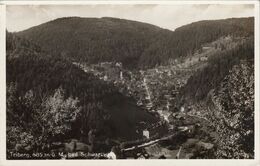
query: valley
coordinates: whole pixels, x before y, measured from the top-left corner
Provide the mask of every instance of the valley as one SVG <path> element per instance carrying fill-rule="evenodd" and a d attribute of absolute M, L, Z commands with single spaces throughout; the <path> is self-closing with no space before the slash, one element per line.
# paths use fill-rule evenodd
<path fill-rule="evenodd" d="M 224 51 L 231 50 L 243 44 L 248 39 L 244 38 L 232 38 L 230 35 L 219 39 L 211 43 L 208 43 L 203 46 L 201 50 L 197 50 L 194 54 L 183 58 L 172 60 L 169 65 L 160 66 L 145 70 L 139 70 L 130 71 L 124 68 L 121 62 L 104 62 L 97 64 L 88 65 L 88 64 L 73 63 L 86 72 L 94 74 L 101 80 L 114 84 L 119 90 L 123 94 L 127 96 L 132 97 L 136 100 L 136 105 L 152 113 L 160 118 L 159 126 L 157 123 L 153 124 L 142 124 L 141 128 L 137 129 L 136 133 L 142 133 L 145 138 L 144 130 L 149 132 L 147 142 L 140 141 L 140 144 L 126 149 L 120 149 L 124 152 L 132 151 L 134 157 L 145 157 L 145 153 L 150 157 L 156 157 L 165 156 L 168 158 L 189 158 L 198 157 L 193 153 L 203 153 L 191 150 L 191 147 L 202 145 L 201 151 L 210 151 L 217 144 L 219 137 L 217 133 L 212 126 L 213 125 L 199 109 L 186 103 L 180 103 L 179 94 L 181 89 L 186 84 L 188 80 L 196 71 L 201 70 L 208 65 L 208 61 L 211 57 Z M 151 134 L 158 134 L 157 130 L 161 127 L 161 123 L 165 124 L 166 131 L 159 137 Z M 181 143 L 169 143 L 174 139 L 183 139 Z M 180 138 L 178 132 L 183 132 L 183 138 Z M 180 151 L 178 157 L 177 156 L 178 150 Z M 153 137 L 152 141 L 149 137 Z M 214 157 L 210 155 L 206 157 Z M 162 143 L 160 142 L 168 142 L 168 143 Z"/>
<path fill-rule="evenodd" d="M 15 152 L 27 154 L 34 159 L 134 159 L 142 158 L 161 159 L 203 159 L 226 158 L 252 158 L 254 153 L 252 144 L 247 145 L 246 141 L 252 142 L 254 131 L 252 124 L 254 100 L 254 76 L 252 71 L 254 62 L 253 18 L 233 18 L 221 20 L 201 21 L 182 26 L 174 31 L 166 30 L 150 24 L 115 18 L 90 18 L 68 17 L 54 20 L 28 29 L 24 31 L 12 33 L 8 32 L 6 44 L 7 58 L 7 153 L 8 159 L 22 159 L 11 155 Z M 45 156 L 30 156 L 35 153 L 54 154 Z"/>

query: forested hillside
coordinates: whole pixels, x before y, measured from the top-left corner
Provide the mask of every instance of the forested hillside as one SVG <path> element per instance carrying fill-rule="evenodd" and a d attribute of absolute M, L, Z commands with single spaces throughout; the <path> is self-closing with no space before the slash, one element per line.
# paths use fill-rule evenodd
<path fill-rule="evenodd" d="M 7 59 L 6 63 L 7 71 L 7 125 L 8 149 L 12 149 L 18 146 L 29 149 L 36 148 L 43 148 L 44 144 L 53 141 L 61 141 L 72 138 L 76 138 L 88 143 L 88 132 L 91 130 L 95 131 L 96 139 L 103 142 L 105 138 L 133 139 L 141 136 L 135 133 L 135 125 L 141 121 L 144 121 L 148 123 L 156 121 L 156 118 L 136 106 L 132 99 L 126 97 L 119 93 L 115 87 L 100 80 L 93 75 L 89 74 L 78 68 L 68 61 L 55 56 L 51 56 L 39 51 L 37 47 L 31 46 L 29 42 L 16 37 L 17 36 L 7 33 Z"/>
<path fill-rule="evenodd" d="M 254 126 L 254 79 L 254 65 L 251 61 L 243 60 L 232 68 L 224 79 L 219 86 L 219 88 L 212 91 L 207 102 L 209 107 L 208 114 L 218 133 L 220 133 L 220 138 L 218 148 L 216 154 L 218 158 L 254 158 L 255 153 L 254 148 L 254 135 L 255 131 Z"/>
<path fill-rule="evenodd" d="M 204 68 L 194 73 L 189 79 L 186 85 L 182 87 L 180 95 L 178 96 L 185 104 L 193 107 L 194 111 L 192 114 L 198 115 L 208 119 L 211 124 L 219 134 L 219 138 L 215 154 L 217 158 L 254 158 L 254 79 L 254 40 L 252 36 L 244 42 L 233 49 L 229 50 L 225 50 L 212 56 L 208 61 L 208 65 Z"/>
<path fill-rule="evenodd" d="M 217 88 L 224 78 L 227 75 L 234 65 L 239 65 L 241 60 L 245 60 L 250 62 L 253 63 L 254 61 L 254 41 L 253 37 L 251 37 L 241 44 L 233 49 L 229 50 L 224 50 L 220 52 L 209 58 L 208 63 L 208 65 L 204 68 L 194 73 L 189 79 L 186 85 L 182 88 L 181 93 L 181 97 L 183 97 L 187 99 L 188 100 L 192 100 L 199 101 L 206 98 L 210 90 L 213 89 Z"/>
<path fill-rule="evenodd" d="M 174 31 L 163 29 L 149 24 L 128 20 L 112 18 L 88 18 L 70 17 L 68 18 L 62 18 L 51 21 L 18 33 L 16 34 L 39 44 L 42 48 L 50 53 L 54 53 L 54 55 L 68 58 L 74 61 L 82 61 L 92 63 L 107 61 L 119 61 L 123 62 L 124 66 L 131 68 L 135 67 L 144 68 L 150 68 L 156 65 L 164 64 L 168 63 L 169 59 L 172 59 L 194 53 L 194 51 L 200 48 L 202 44 L 213 41 L 222 36 L 232 35 L 239 36 L 249 36 L 253 34 L 254 23 L 253 22 L 254 18 L 235 18 L 222 20 L 204 21 L 193 23 L 179 28 Z"/>

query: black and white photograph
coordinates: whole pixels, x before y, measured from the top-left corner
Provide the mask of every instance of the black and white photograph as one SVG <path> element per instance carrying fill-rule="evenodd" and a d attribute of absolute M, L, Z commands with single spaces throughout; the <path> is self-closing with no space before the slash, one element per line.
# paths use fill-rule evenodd
<path fill-rule="evenodd" d="M 169 159 L 174 164 L 175 160 L 204 159 L 256 159 L 256 143 L 255 112 L 255 39 L 256 7 L 254 3 L 231 4 L 203 3 L 183 4 L 138 3 L 122 4 L 113 3 L 67 4 L 17 4 L 5 5 L 5 75 L 6 92 L 5 128 L 6 160 L 64 160 L 102 160 Z"/>

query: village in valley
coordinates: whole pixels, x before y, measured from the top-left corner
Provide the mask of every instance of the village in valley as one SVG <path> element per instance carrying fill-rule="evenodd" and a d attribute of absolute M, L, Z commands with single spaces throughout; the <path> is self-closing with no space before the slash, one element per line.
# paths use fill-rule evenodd
<path fill-rule="evenodd" d="M 258 67 L 255 61 L 257 50 L 256 46 L 257 13 L 254 9 L 259 5 L 250 2 L 242 3 L 233 2 L 228 4 L 208 3 L 134 3 L 101 3 L 92 2 L 81 4 L 32 4 L 27 3 L 14 5 L 4 3 L 3 29 L 4 75 L 4 121 L 3 159 L 4 163 L 18 161 L 63 160 L 93 162 L 89 160 L 101 160 L 105 161 L 118 160 L 159 159 L 169 164 L 174 163 L 213 159 L 256 159 L 257 136 L 256 113 L 256 89 L 255 71 Z"/>
<path fill-rule="evenodd" d="M 149 158 L 181 158 L 194 158 L 209 155 L 214 149 L 214 145 L 218 140 L 218 134 L 212 129 L 212 125 L 199 108 L 182 102 L 178 97 L 181 88 L 186 84 L 188 79 L 196 71 L 201 69 L 207 65 L 208 58 L 216 53 L 220 52 L 225 49 L 225 50 L 234 48 L 237 44 L 242 43 L 244 39 L 234 38 L 230 36 L 225 36 L 211 43 L 206 44 L 200 49 L 183 58 L 176 59 L 171 61 L 166 65 L 157 66 L 151 69 L 143 70 L 126 70 L 121 62 L 103 62 L 96 64 L 73 63 L 86 72 L 92 73 L 100 79 L 110 83 L 117 87 L 122 94 L 134 98 L 138 106 L 150 113 L 158 117 L 159 121 L 151 125 L 141 121 L 135 132 L 143 136 L 143 140 L 137 141 L 134 143 L 124 143 L 128 145 L 120 148 L 125 153 L 124 158 Z M 172 141 L 174 137 L 178 138 L 173 145 Z"/>

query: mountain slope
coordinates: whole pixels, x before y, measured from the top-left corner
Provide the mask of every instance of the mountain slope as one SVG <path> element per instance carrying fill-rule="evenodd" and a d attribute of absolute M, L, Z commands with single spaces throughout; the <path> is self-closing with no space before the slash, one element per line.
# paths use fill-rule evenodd
<path fill-rule="evenodd" d="M 181 96 L 187 99 L 188 100 L 192 100 L 197 101 L 202 100 L 206 98 L 208 93 L 211 89 L 217 88 L 217 87 L 224 78 L 226 76 L 233 66 L 239 64 L 241 60 L 251 61 L 251 64 L 254 60 L 254 41 L 252 37 L 250 37 L 244 42 L 240 44 L 234 48 L 230 50 L 223 50 L 222 52 L 218 53 L 208 59 L 208 65 L 204 68 L 194 73 L 188 80 L 186 85 L 182 88 L 181 92 Z"/>
<path fill-rule="evenodd" d="M 254 64 L 245 60 L 240 62 L 240 64 L 234 66 L 229 72 L 218 88 L 211 92 L 208 102 L 209 108 L 208 113 L 211 120 L 215 127 L 217 132 L 220 133 L 220 139 L 217 152 L 217 158 L 254 158 L 254 135 L 255 131 L 254 126 L 254 86 Z"/>
<path fill-rule="evenodd" d="M 222 36 L 232 35 L 241 36 L 248 36 L 253 35 L 254 22 L 254 18 L 235 18 L 222 20 L 202 21 L 190 24 L 179 28 L 174 31 L 166 30 L 149 24 L 128 20 L 112 18 L 89 18 L 70 17 L 57 19 L 17 33 L 17 35 L 24 37 L 38 44 L 45 50 L 63 57 L 69 58 L 75 61 L 82 61 L 92 63 L 107 61 L 121 61 L 127 67 L 149 68 L 158 65 L 168 63 L 168 59 L 174 59 L 181 56 L 185 56 L 192 53 L 196 50 L 200 48 L 202 44 L 213 41 Z"/>
<path fill-rule="evenodd" d="M 14 35 L 7 33 L 7 60 L 6 64 L 7 70 L 7 124 L 8 132 L 14 132 L 18 128 L 21 133 L 11 134 L 7 136 L 10 137 L 10 146 L 14 149 L 13 143 L 19 144 L 19 140 L 23 140 L 23 138 L 18 138 L 14 141 L 11 137 L 20 137 L 22 132 L 29 133 L 31 142 L 38 138 L 48 137 L 47 141 L 59 140 L 61 141 L 67 138 L 75 138 L 84 140 L 86 142 L 88 132 L 95 129 L 97 135 L 97 139 L 103 140 L 107 138 L 123 139 L 128 140 L 140 138 L 141 134 L 136 134 L 136 128 L 139 122 L 143 121 L 147 123 L 154 123 L 157 119 L 152 115 L 136 106 L 132 99 L 125 96 L 118 92 L 116 88 L 112 85 L 100 80 L 93 75 L 85 72 L 68 61 L 57 57 L 48 55 L 43 52 L 33 49 L 38 47 L 31 46 L 29 41 L 18 38 Z M 57 130 L 51 131 L 60 134 L 51 135 L 54 133 L 43 133 L 52 129 L 51 128 L 41 127 L 47 124 L 39 123 L 44 117 L 48 117 L 47 121 L 49 125 L 59 125 L 63 127 L 61 129 L 57 126 Z M 66 122 L 67 116 L 63 111 L 67 109 L 70 114 L 77 115 L 71 112 L 76 109 L 78 115 L 70 125 L 63 124 L 62 121 Z M 56 122 L 58 117 L 62 117 L 60 123 Z M 61 134 L 62 129 L 66 130 L 66 133 Z M 52 116 L 57 110 L 57 117 Z"/>
<path fill-rule="evenodd" d="M 185 85 L 181 89 L 179 96 L 177 97 L 186 108 L 188 108 L 189 114 L 205 118 L 212 125 L 219 136 L 215 152 L 216 158 L 254 158 L 254 37 L 249 37 L 242 42 L 231 49 L 224 49 L 208 58 L 207 66 L 198 70 L 190 77 Z"/>

